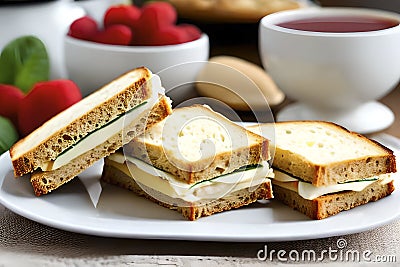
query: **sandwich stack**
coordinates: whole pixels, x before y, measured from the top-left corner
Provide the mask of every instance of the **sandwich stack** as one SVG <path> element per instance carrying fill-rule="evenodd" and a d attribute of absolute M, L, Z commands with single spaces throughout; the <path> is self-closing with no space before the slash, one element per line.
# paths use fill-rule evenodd
<path fill-rule="evenodd" d="M 396 170 L 396 163 L 393 151 L 380 144 L 361 135 L 350 131 L 333 123 L 318 121 L 295 121 L 291 122 L 280 122 L 273 124 L 262 124 L 256 127 L 247 128 L 257 133 L 261 128 L 265 131 L 274 127 L 275 131 L 275 155 L 273 161 L 275 176 L 273 180 L 274 196 L 285 204 L 305 214 L 313 219 L 323 219 L 341 212 L 372 201 L 376 201 L 391 194 L 395 190 L 393 182 Z"/>
<path fill-rule="evenodd" d="M 103 181 L 128 189 L 163 206 L 179 212 L 187 219 L 193 220 L 216 213 L 241 207 L 262 199 L 269 199 L 273 197 L 270 178 L 274 174 L 268 163 L 270 157 L 267 139 L 255 134 L 232 122 L 225 117 L 206 106 L 194 105 L 194 106 L 175 109 L 172 114 L 135 139 L 118 152 L 106 158 L 102 177 Z"/>
<path fill-rule="evenodd" d="M 160 121 L 171 113 L 171 106 L 170 101 L 164 94 L 164 90 L 157 75 L 153 75 L 147 68 L 142 67 L 133 70 L 121 76 L 57 115 L 45 123 L 26 137 L 15 144 L 10 150 L 10 154 L 16 177 L 31 174 L 31 181 L 35 194 L 39 196 L 48 193 L 66 183 L 99 160 L 111 154 L 148 128 Z"/>

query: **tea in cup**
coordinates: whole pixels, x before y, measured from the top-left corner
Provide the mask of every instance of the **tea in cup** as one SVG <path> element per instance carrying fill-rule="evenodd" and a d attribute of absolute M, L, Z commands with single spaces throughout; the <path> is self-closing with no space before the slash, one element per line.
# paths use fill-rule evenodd
<path fill-rule="evenodd" d="M 400 14 L 388 11 L 358 8 L 308 8 L 291 11 L 285 11 L 272 14 L 265 17 L 260 21 L 259 30 L 259 46 L 262 64 L 284 93 L 295 102 L 282 109 L 277 116 L 276 120 L 320 120 L 331 121 L 357 132 L 366 133 L 378 131 L 386 128 L 392 124 L 394 120 L 393 112 L 387 107 L 377 101 L 388 93 L 400 82 Z"/>

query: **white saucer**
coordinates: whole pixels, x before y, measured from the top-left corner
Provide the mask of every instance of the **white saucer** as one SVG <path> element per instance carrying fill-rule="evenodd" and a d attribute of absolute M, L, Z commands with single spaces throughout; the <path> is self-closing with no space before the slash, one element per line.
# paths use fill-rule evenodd
<path fill-rule="evenodd" d="M 334 122 L 350 130 L 363 134 L 367 134 L 377 132 L 388 128 L 394 121 L 394 114 L 388 107 L 376 101 L 372 101 L 351 110 L 330 112 L 317 110 L 301 103 L 297 103 L 291 104 L 281 110 L 277 115 L 276 121 L 303 120 L 321 120 Z"/>

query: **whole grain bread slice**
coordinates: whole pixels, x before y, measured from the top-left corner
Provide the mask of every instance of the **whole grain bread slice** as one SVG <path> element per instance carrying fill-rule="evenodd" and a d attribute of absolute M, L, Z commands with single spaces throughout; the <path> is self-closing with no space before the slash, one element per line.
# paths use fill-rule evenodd
<path fill-rule="evenodd" d="M 47 162 L 55 160 L 61 153 L 71 146 L 78 142 L 90 133 L 102 127 L 110 121 L 114 119 L 142 103 L 152 96 L 152 86 L 151 81 L 152 73 L 147 68 L 141 67 L 128 72 L 122 75 L 103 87 L 57 115 L 45 123 L 29 135 L 19 141 L 10 149 L 10 153 L 15 175 L 20 176 L 29 173 L 46 165 Z"/>
<path fill-rule="evenodd" d="M 239 208 L 263 199 L 271 199 L 273 196 L 270 179 L 268 182 L 263 183 L 253 190 L 249 188 L 242 189 L 231 193 L 221 198 L 209 202 L 201 203 L 202 202 L 187 203 L 189 202 L 181 203 L 182 200 L 177 199 L 173 199 L 159 192 L 154 192 L 154 190 L 141 184 L 136 183 L 135 179 L 127 175 L 123 172 L 113 166 L 105 164 L 102 176 L 102 181 L 133 191 L 137 195 L 144 197 L 162 206 L 178 212 L 182 214 L 184 218 L 193 221 L 206 216 L 221 212 Z M 176 205 L 168 204 L 170 203 L 177 203 Z M 157 195 L 157 198 L 152 197 Z"/>
<path fill-rule="evenodd" d="M 274 184 L 273 186 L 274 192 L 274 197 L 290 207 L 306 215 L 312 219 L 323 219 L 328 217 L 364 204 L 381 199 L 391 194 L 395 189 L 393 180 L 392 182 L 382 184 L 382 181 L 378 180 L 370 185 L 363 190 L 358 192 L 354 191 L 348 191 L 324 195 L 312 200 L 304 199 L 296 192 L 291 190 Z"/>
<path fill-rule="evenodd" d="M 167 172 L 190 184 L 209 179 L 229 173 L 243 166 L 258 164 L 269 159 L 268 140 L 247 130 L 206 106 L 200 105 L 174 109 L 171 115 L 131 142 L 125 147 L 124 152 Z"/>
<path fill-rule="evenodd" d="M 30 180 L 36 196 L 46 194 L 66 183 L 99 160 L 113 153 L 135 137 L 142 133 L 146 129 L 150 129 L 155 124 L 169 115 L 172 111 L 169 99 L 165 96 L 161 96 L 158 101 L 151 110 L 147 110 L 136 119 L 132 121 L 117 133 L 103 143 L 73 159 L 71 162 L 53 171 L 35 171 L 31 176 Z"/>
<path fill-rule="evenodd" d="M 288 121 L 286 122 L 268 123 L 248 127 L 248 129 L 257 133 L 270 132 L 272 127 L 275 131 L 275 137 L 267 136 L 265 137 L 272 139 L 271 145 L 274 146 L 275 152 L 272 164 L 274 168 L 279 169 L 304 181 L 309 182 L 316 186 L 330 185 L 350 181 L 359 180 L 382 174 L 396 172 L 396 163 L 395 156 L 391 150 L 381 144 L 370 139 L 360 134 L 348 130 L 334 123 L 321 121 Z"/>

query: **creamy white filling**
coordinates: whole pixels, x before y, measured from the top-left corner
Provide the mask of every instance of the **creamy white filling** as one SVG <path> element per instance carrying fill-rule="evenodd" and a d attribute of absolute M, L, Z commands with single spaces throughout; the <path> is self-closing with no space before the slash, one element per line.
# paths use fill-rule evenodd
<path fill-rule="evenodd" d="M 60 155 L 54 161 L 48 162 L 42 168 L 43 171 L 49 171 L 57 169 L 67 164 L 79 156 L 95 148 L 123 130 L 124 125 L 128 125 L 135 121 L 139 121 L 145 114 L 158 100 L 160 94 L 164 94 L 164 89 L 161 84 L 161 81 L 158 75 L 152 74 L 151 80 L 152 86 L 152 94 L 150 98 L 146 100 L 146 103 L 136 108 L 107 125 L 91 133 L 71 148 Z"/>
<path fill-rule="evenodd" d="M 321 186 L 317 187 L 309 183 L 304 182 L 278 170 L 274 170 L 275 176 L 272 182 L 277 185 L 282 187 L 296 192 L 305 199 L 311 200 L 326 194 L 339 192 L 346 191 L 356 191 L 358 192 L 364 190 L 368 186 L 377 181 L 378 180 L 361 180 L 357 181 L 331 185 L 327 186 Z M 384 174 L 376 177 L 380 180 L 382 184 L 388 183 L 393 180 L 390 174 Z"/>
<path fill-rule="evenodd" d="M 273 172 L 266 161 L 260 167 L 248 170 L 236 172 L 218 177 L 214 179 L 193 184 L 188 184 L 185 182 L 177 179 L 171 174 L 155 168 L 148 164 L 135 158 L 130 157 L 126 157 L 127 162 L 121 153 L 115 153 L 107 157 L 113 162 L 112 165 L 137 181 L 137 182 L 173 198 L 178 198 L 190 202 L 205 200 L 217 199 L 233 192 L 246 188 L 251 188 L 266 182 L 270 181 L 269 178 L 273 177 Z"/>

